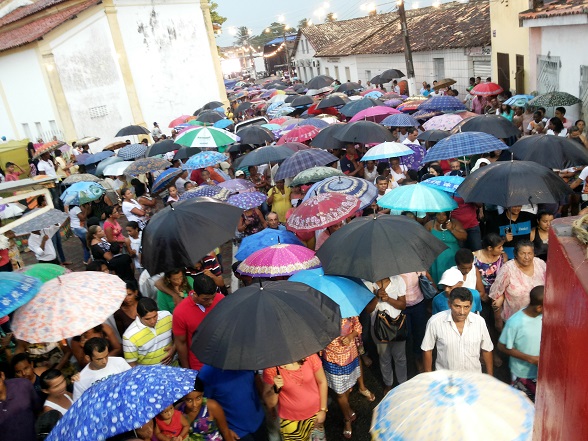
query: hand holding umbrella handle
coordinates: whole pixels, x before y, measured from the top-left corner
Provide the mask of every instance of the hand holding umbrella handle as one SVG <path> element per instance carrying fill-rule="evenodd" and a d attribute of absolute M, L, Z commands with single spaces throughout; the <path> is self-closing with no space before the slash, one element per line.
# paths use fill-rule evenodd
<path fill-rule="evenodd" d="M 274 378 L 274 384 L 273 388 L 275 393 L 278 394 L 280 393 L 284 383 L 282 376 L 278 374 Z"/>

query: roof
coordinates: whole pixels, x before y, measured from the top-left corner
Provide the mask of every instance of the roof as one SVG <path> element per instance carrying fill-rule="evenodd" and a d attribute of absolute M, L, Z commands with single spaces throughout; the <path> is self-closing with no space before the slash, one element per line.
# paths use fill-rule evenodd
<path fill-rule="evenodd" d="M 69 0 L 40 0 L 32 5 L 19 8 L 4 17 L 0 19 L 0 51 L 3 51 L 30 43 L 39 39 L 68 20 L 73 18 L 81 12 L 101 2 L 101 0 L 88 0 L 84 2 L 76 2 Z"/>
<path fill-rule="evenodd" d="M 268 46 L 283 43 L 284 41 L 284 37 L 280 36 L 266 43 L 265 46 Z M 296 40 L 297 38 L 297 34 L 289 34 L 291 35 L 286 35 L 286 41 L 288 42 L 292 42 Z"/>
<path fill-rule="evenodd" d="M 553 2 L 540 7 L 521 12 L 519 15 L 519 19 L 523 20 L 554 17 L 559 16 L 575 15 L 588 14 L 588 0 L 567 0 L 563 1 Z"/>
<path fill-rule="evenodd" d="M 411 48 L 414 52 L 431 50 L 487 46 L 491 43 L 489 4 L 488 0 L 475 0 L 465 4 L 456 2 L 443 4 L 439 7 L 428 7 L 407 11 L 407 23 L 411 44 Z M 304 28 L 302 32 L 316 51 L 316 57 L 339 56 L 369 54 L 385 54 L 400 53 L 404 51 L 403 37 L 399 31 L 400 21 L 397 11 L 385 14 L 329 23 Z"/>

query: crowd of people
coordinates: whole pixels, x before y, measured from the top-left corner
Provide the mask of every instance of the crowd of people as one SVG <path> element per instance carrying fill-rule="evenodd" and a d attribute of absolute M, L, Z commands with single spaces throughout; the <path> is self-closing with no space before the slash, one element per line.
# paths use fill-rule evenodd
<path fill-rule="evenodd" d="M 139 365 L 165 364 L 199 371 L 194 390 L 174 405 L 165 406 L 157 416 L 142 427 L 112 439 L 260 441 L 282 439 L 288 441 L 325 440 L 324 424 L 329 408 L 337 404 L 343 416 L 342 435 L 348 439 L 353 437 L 353 422 L 358 418 L 349 401 L 350 393 L 358 393 L 370 403 L 377 398 L 365 385 L 363 373 L 377 359 L 385 393 L 408 379 L 410 369 L 419 373 L 443 369 L 492 373 L 508 356 L 512 385 L 534 398 L 536 384 L 549 231 L 553 218 L 580 212 L 579 192 L 560 205 L 500 207 L 468 202 L 453 194 L 458 207 L 451 212 L 427 213 L 403 212 L 448 246 L 429 268 L 364 283 L 375 296 L 359 316 L 341 320 L 341 334 L 320 353 L 286 364 L 258 371 L 225 371 L 202 363 L 190 349 L 194 334 L 206 316 L 230 293 L 224 268 L 231 266 L 241 285 L 249 285 L 255 280 L 236 271 L 239 262 L 226 262 L 227 257 L 218 248 L 190 266 L 151 276 L 142 266 L 141 232 L 156 212 L 181 200 L 182 195 L 204 185 L 214 186 L 233 179 L 245 179 L 268 197 L 260 206 L 244 210 L 235 232 L 236 241 L 266 229 L 285 230 L 287 219 L 305 198 L 311 183 L 290 187 L 291 179 L 274 180 L 279 164 L 238 168 L 234 162 L 254 147 L 226 154 L 226 160 L 214 166 L 182 172 L 159 196 L 149 193 L 156 174 L 130 179 L 125 175 L 106 176 L 107 192 L 97 200 L 77 206 L 62 206 L 59 180 L 81 171 L 74 160 L 85 148 L 45 153 L 36 161 L 32 146 L 29 172 L 55 177 L 56 185 L 51 189 L 54 205 L 68 213 L 68 230 L 80 241 L 85 269 L 114 274 L 126 282 L 127 297 L 108 321 L 70 339 L 58 342 L 31 343 L 14 338 L 10 330 L 10 315 L 0 319 L 0 409 L 0 432 L 5 440 L 33 441 L 61 416 L 96 382 Z M 418 141 L 422 127 L 390 128 L 395 139 L 415 150 L 413 161 L 387 160 L 361 162 L 367 146 L 350 144 L 331 151 L 338 159 L 329 165 L 348 176 L 364 179 L 377 186 L 378 195 L 371 205 L 353 216 L 390 214 L 376 202 L 393 189 L 443 175 L 464 176 L 505 157 L 501 150 L 479 156 L 422 163 L 422 158 L 431 144 Z M 499 114 L 512 121 L 523 133 L 567 136 L 587 147 L 583 121 L 571 122 L 565 119 L 565 109 L 558 108 L 554 117 L 547 120 L 545 110 L 511 109 L 496 97 L 483 102 L 477 96 L 470 102 L 473 111 Z M 30 233 L 27 246 L 38 262 L 70 266 L 61 246 L 61 224 Z M 10 231 L 0 238 L 0 271 L 18 270 L 25 265 Z M 384 342 L 375 331 L 376 316 L 384 312 L 392 319 L 405 319 L 406 337 Z M 295 234 L 304 245 L 315 251 L 335 232 L 352 218 L 321 231 Z M 586 187 L 586 171 L 571 169 L 559 171 L 572 188 Z M 7 163 L 5 177 L 8 182 L 28 173 L 12 163 Z M 155 122 L 152 136 L 162 139 L 165 135 Z M 174 160 L 171 152 L 172 167 L 181 168 L 187 160 Z M 422 95 L 430 95 L 431 86 L 423 82 Z M 234 100 L 229 112 L 233 114 L 240 100 Z M 35 202 L 41 207 L 45 202 L 41 196 Z M 449 90 L 433 92 L 454 94 Z"/>

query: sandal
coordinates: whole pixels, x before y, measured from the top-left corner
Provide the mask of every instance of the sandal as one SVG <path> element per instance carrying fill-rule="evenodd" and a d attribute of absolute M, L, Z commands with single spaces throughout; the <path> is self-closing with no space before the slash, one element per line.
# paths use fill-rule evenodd
<path fill-rule="evenodd" d="M 349 417 L 348 421 L 352 423 L 356 421 L 357 417 L 356 413 L 354 412 L 352 412 Z"/>
<path fill-rule="evenodd" d="M 368 388 L 362 390 L 360 389 L 359 388 L 359 393 L 365 397 L 366 397 L 369 402 L 373 402 L 375 400 L 375 396 Z"/>
<path fill-rule="evenodd" d="M 351 419 L 344 419 L 344 424 L 350 423 L 349 424 L 350 429 L 345 429 L 344 427 L 343 433 L 343 437 L 347 439 L 351 439 L 352 436 L 351 421 L 352 423 Z M 345 425 L 344 426 L 345 428 Z"/>

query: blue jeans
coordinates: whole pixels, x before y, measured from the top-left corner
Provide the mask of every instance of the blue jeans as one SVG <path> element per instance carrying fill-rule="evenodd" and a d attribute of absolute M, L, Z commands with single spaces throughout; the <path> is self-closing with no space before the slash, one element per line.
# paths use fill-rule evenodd
<path fill-rule="evenodd" d="M 66 261 L 62 247 L 61 234 L 59 229 L 52 237 L 51 239 L 55 249 L 58 256 L 58 261 L 59 259 L 61 264 L 62 263 Z"/>
<path fill-rule="evenodd" d="M 82 244 L 83 250 L 83 256 L 84 262 L 88 262 L 91 256 L 90 252 L 87 246 L 86 237 L 87 230 L 85 228 L 79 227 L 81 228 L 71 228 L 74 233 L 80 240 Z"/>

